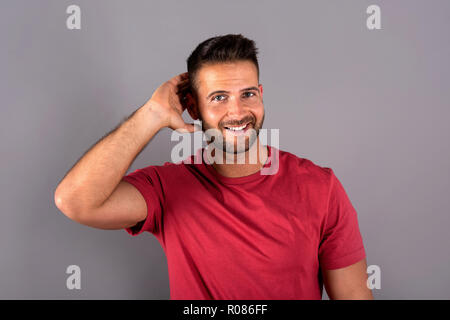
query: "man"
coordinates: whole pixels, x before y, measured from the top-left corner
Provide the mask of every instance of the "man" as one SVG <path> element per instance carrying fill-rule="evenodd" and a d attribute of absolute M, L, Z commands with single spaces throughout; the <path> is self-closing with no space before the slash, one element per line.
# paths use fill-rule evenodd
<path fill-rule="evenodd" d="M 55 191 L 55 204 L 66 216 L 82 224 L 103 229 L 126 229 L 132 236 L 147 231 L 155 235 L 165 251 L 168 263 L 171 299 L 321 299 L 324 284 L 330 299 L 373 299 L 367 284 L 365 252 L 358 225 L 356 212 L 332 169 L 320 167 L 308 160 L 270 146 L 262 146 L 258 133 L 264 122 L 263 88 L 259 81 L 259 69 L 254 42 L 240 35 L 226 35 L 209 39 L 199 44 L 188 59 L 188 72 L 174 77 L 157 88 L 148 102 L 137 110 L 124 122 L 90 149 L 65 176 Z M 168 127 L 176 131 L 195 132 L 194 125 L 185 123 L 181 116 L 186 108 L 194 120 L 201 120 L 204 130 L 215 130 L 223 135 L 213 139 L 216 153 L 231 161 L 197 162 L 192 155 L 187 161 L 143 168 L 124 176 L 134 159 L 161 128 Z M 272 164 L 277 158 L 279 169 L 272 174 L 261 174 L 262 170 Z M 257 149 L 257 161 L 250 161 L 250 153 Z M 201 149 L 199 155 L 204 155 L 206 149 Z"/>

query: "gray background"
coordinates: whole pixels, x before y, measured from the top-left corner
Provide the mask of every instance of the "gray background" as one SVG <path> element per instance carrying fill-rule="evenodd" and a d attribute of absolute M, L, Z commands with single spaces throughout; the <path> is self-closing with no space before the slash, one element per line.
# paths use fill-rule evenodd
<path fill-rule="evenodd" d="M 123 230 L 109 231 L 90 228 L 69 220 L 54 205 L 53 194 L 58 182 L 88 148 L 146 101 L 159 84 L 186 69 L 186 58 L 198 43 L 212 36 L 229 33 L 241 33 L 257 42 L 266 113 L 265 128 L 280 128 L 280 148 L 333 169 L 343 184 L 358 214 L 369 263 L 381 267 L 381 290 L 373 290 L 376 299 L 450 299 L 449 212 L 450 208 L 449 183 L 449 58 L 450 1 L 255 1 L 8 1 L 0 2 L 1 185 L 0 258 L 0 299 L 169 299 L 169 285 L 165 255 L 155 237 L 148 233 L 133 238 Z M 128 171 L 170 160 L 170 129 L 163 129 L 138 157 Z M 371 3 L 381 6 L 382 31 L 366 29 L 366 9 Z M 81 6 L 82 30 L 67 30 L 66 9 L 71 3 Z M 81 290 L 67 290 L 65 269 L 73 263 L 81 267 Z"/>

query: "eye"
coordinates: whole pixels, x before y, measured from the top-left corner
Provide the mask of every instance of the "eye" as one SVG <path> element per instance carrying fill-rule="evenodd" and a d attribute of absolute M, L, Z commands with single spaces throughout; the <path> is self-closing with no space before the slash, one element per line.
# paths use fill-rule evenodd
<path fill-rule="evenodd" d="M 249 92 L 245 92 L 244 95 L 243 93 L 244 97 L 249 98 L 254 96 L 256 95 L 252 92 L 248 91 Z"/>
<path fill-rule="evenodd" d="M 211 99 L 214 101 L 223 101 L 225 99 L 225 95 L 218 95 L 216 96 L 215 96 Z"/>

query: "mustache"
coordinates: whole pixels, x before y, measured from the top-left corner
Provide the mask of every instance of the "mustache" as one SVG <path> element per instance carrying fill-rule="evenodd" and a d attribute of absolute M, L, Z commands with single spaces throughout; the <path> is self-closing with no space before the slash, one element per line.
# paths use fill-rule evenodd
<path fill-rule="evenodd" d="M 223 127 L 230 126 L 240 126 L 247 123 L 254 123 L 254 117 L 250 116 L 248 116 L 242 119 L 243 120 L 238 120 L 232 121 L 225 123 L 221 123 L 222 128 Z"/>

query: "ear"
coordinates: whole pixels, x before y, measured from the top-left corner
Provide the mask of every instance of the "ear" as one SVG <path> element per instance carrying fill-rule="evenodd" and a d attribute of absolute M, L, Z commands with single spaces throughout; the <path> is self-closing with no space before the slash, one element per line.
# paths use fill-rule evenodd
<path fill-rule="evenodd" d="M 188 92 L 186 95 L 186 103 L 189 114 L 193 120 L 198 120 L 199 118 L 199 114 L 198 105 L 196 100 L 193 96 L 191 92 Z"/>
<path fill-rule="evenodd" d="M 261 98 L 262 100 L 263 96 L 263 88 L 262 84 L 259 84 L 258 87 L 260 92 Z"/>

